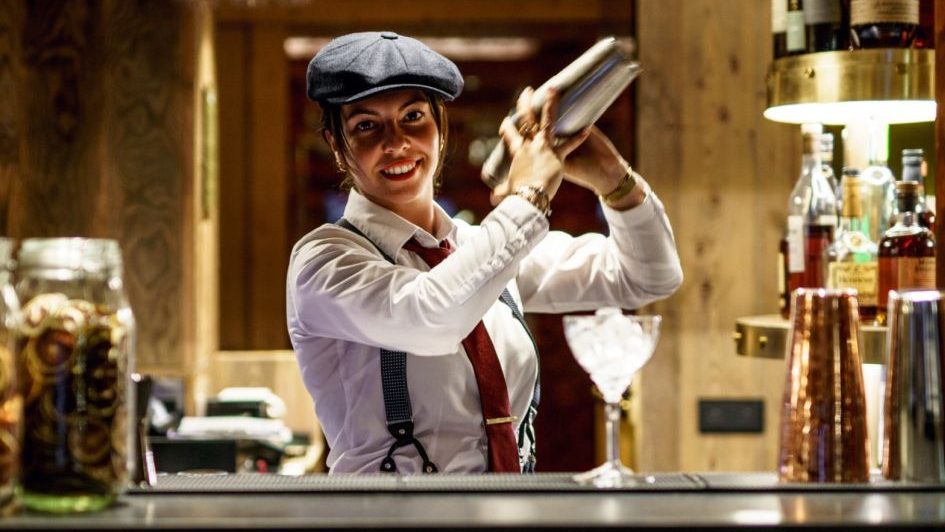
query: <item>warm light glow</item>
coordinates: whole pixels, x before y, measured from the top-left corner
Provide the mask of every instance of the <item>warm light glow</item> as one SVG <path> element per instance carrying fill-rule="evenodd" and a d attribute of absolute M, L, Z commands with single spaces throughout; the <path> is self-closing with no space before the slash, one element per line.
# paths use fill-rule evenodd
<path fill-rule="evenodd" d="M 417 37 L 434 50 L 455 61 L 470 61 L 475 60 L 484 61 L 497 60 L 506 61 L 526 59 L 535 55 L 540 47 L 538 39 L 515 37 L 496 37 L 480 38 L 458 37 L 421 37 Z M 285 40 L 284 47 L 287 56 L 292 59 L 309 59 L 331 40 L 323 37 L 293 37 Z"/>
<path fill-rule="evenodd" d="M 778 122 L 798 124 L 814 122 L 831 125 L 842 125 L 867 119 L 871 119 L 888 124 L 926 122 L 934 121 L 936 116 L 936 104 L 934 100 L 895 100 L 893 101 L 858 101 L 790 104 L 770 107 L 764 111 L 765 118 Z"/>
<path fill-rule="evenodd" d="M 740 510 L 735 510 L 731 515 L 733 521 L 738 524 L 743 525 L 765 526 L 766 525 L 777 525 L 782 523 L 782 516 L 780 511 L 775 509 L 742 509 Z"/>

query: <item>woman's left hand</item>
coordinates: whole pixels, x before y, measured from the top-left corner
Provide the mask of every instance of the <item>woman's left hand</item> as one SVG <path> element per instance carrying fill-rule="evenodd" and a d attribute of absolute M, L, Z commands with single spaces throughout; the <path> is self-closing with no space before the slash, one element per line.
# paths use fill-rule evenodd
<path fill-rule="evenodd" d="M 590 190 L 600 196 L 605 196 L 620 187 L 630 167 L 611 142 L 595 125 L 581 132 L 587 135 L 585 140 L 571 152 L 565 162 L 564 179 Z M 637 176 L 637 184 L 631 191 L 613 202 L 607 202 L 608 206 L 617 210 L 626 210 L 641 204 L 645 199 L 647 190 L 643 180 Z"/>
<path fill-rule="evenodd" d="M 610 140 L 595 126 L 590 126 L 588 130 L 586 140 L 570 153 L 565 162 L 565 180 L 586 188 L 600 195 L 608 193 L 618 186 L 626 171 L 628 164 L 616 149 Z"/>

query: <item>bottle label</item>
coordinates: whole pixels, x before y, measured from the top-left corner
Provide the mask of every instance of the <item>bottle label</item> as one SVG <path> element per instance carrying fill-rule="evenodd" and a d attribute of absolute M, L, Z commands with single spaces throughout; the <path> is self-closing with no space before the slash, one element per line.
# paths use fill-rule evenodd
<path fill-rule="evenodd" d="M 828 226 L 833 227 L 837 226 L 838 221 L 836 215 L 817 215 L 812 224 L 813 225 Z"/>
<path fill-rule="evenodd" d="M 772 0 L 771 5 L 771 17 L 772 33 L 785 33 L 787 25 L 786 22 L 787 4 L 784 0 Z"/>
<path fill-rule="evenodd" d="M 898 23 L 919 25 L 919 0 L 851 0 L 850 11 L 850 26 L 855 26 L 872 23 Z"/>
<path fill-rule="evenodd" d="M 788 217 L 787 224 L 788 262 L 788 273 L 799 273 L 804 272 L 805 257 L 804 234 L 804 221 L 802 216 L 794 215 Z"/>
<path fill-rule="evenodd" d="M 787 27 L 786 31 L 787 51 L 802 51 L 806 49 L 806 37 L 804 21 L 804 16 L 802 11 L 788 11 L 786 15 L 786 21 Z"/>
<path fill-rule="evenodd" d="M 833 262 L 828 265 L 827 287 L 837 289 L 855 289 L 858 293 L 858 301 L 861 306 L 876 306 L 878 301 L 877 294 L 878 272 L 878 266 L 876 262 L 853 263 L 847 262 Z"/>
<path fill-rule="evenodd" d="M 841 11 L 840 0 L 805 0 L 803 6 L 804 22 L 808 25 L 827 23 L 841 23 Z"/>
<path fill-rule="evenodd" d="M 895 272 L 898 283 L 896 289 L 911 289 L 915 288 L 932 289 L 936 288 L 935 281 L 935 257 L 899 257 L 895 262 Z"/>

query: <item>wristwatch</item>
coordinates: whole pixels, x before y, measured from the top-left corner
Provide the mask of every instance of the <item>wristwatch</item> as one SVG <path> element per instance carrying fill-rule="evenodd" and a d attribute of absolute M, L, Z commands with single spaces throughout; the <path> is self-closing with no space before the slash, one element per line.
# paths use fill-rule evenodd
<path fill-rule="evenodd" d="M 514 194 L 524 199 L 533 205 L 547 217 L 551 215 L 550 203 L 550 199 L 545 191 L 540 187 L 529 185 L 522 185 L 515 189 Z"/>

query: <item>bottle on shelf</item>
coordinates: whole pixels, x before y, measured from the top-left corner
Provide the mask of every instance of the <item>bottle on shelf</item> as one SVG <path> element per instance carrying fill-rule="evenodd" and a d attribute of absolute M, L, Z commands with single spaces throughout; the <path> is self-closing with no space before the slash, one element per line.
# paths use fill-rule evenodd
<path fill-rule="evenodd" d="M 849 37 L 848 22 L 844 21 L 844 10 L 841 0 L 804 0 L 803 9 L 806 37 L 806 51 L 810 53 L 841 50 L 849 48 Z"/>
<path fill-rule="evenodd" d="M 834 190 L 839 202 L 840 195 L 838 194 L 840 186 L 840 181 L 835 172 L 833 166 L 834 140 L 833 134 L 825 132 L 821 136 L 820 145 L 820 149 L 824 172 L 832 190 Z M 841 206 L 838 204 L 838 212 Z"/>
<path fill-rule="evenodd" d="M 938 0 L 920 0 L 919 15 L 919 25 L 916 31 L 912 46 L 915 48 L 935 49 L 934 28 L 934 2 Z M 945 6 L 940 6 L 939 9 L 945 9 Z"/>
<path fill-rule="evenodd" d="M 794 55 L 807 53 L 806 32 L 802 0 L 787 0 L 786 25 L 786 49 L 787 55 Z"/>
<path fill-rule="evenodd" d="M 793 293 L 796 288 L 819 288 L 825 286 L 823 261 L 824 251 L 832 241 L 837 222 L 837 216 L 835 195 L 828 182 L 823 170 L 819 141 L 822 130 L 821 124 L 804 124 L 802 128 L 803 146 L 802 166 L 800 176 L 794 187 L 789 201 L 787 222 L 786 247 L 787 294 Z"/>
<path fill-rule="evenodd" d="M 771 0 L 771 24 L 772 40 L 773 58 L 777 59 L 787 55 L 786 30 L 787 4 L 786 0 Z"/>
<path fill-rule="evenodd" d="M 855 157 L 851 154 L 859 147 L 854 145 L 858 142 L 866 142 L 866 167 L 861 167 L 859 176 L 863 186 L 861 198 L 864 216 L 864 231 L 875 243 L 881 239 L 886 229 L 891 226 L 896 206 L 895 178 L 888 166 L 888 125 L 872 123 L 869 126 L 868 139 L 849 142 L 845 144 L 848 149 L 848 160 L 852 162 L 851 167 L 856 168 L 862 161 L 862 155 Z"/>
<path fill-rule="evenodd" d="M 838 227 L 833 241 L 824 253 L 826 288 L 845 289 L 856 289 L 858 293 L 860 320 L 872 322 L 876 317 L 878 277 L 877 244 L 862 231 L 861 184 L 856 170 L 845 170 L 842 179 L 842 184 L 844 200 Z"/>
<path fill-rule="evenodd" d="M 886 309 L 889 291 L 916 288 L 935 289 L 935 241 L 931 232 L 918 223 L 915 211 L 919 196 L 919 187 L 916 181 L 901 181 L 896 184 L 897 213 L 895 226 L 886 231 L 879 244 L 878 261 L 879 270 L 877 320 L 881 325 L 886 323 Z"/>
<path fill-rule="evenodd" d="M 785 231 L 779 241 L 777 264 L 777 278 L 779 313 L 783 319 L 790 319 L 790 288 L 788 282 L 788 245 L 787 234 Z"/>
<path fill-rule="evenodd" d="M 850 0 L 850 38 L 852 48 L 907 48 L 912 46 L 919 23 L 919 0 Z"/>
<path fill-rule="evenodd" d="M 918 199 L 915 211 L 919 225 L 923 226 L 934 233 L 934 227 L 935 217 L 934 208 L 930 208 L 927 204 L 926 197 L 924 191 L 924 175 L 923 168 L 925 167 L 924 154 L 922 148 L 902 149 L 902 180 L 914 182 L 918 183 L 919 191 Z"/>

